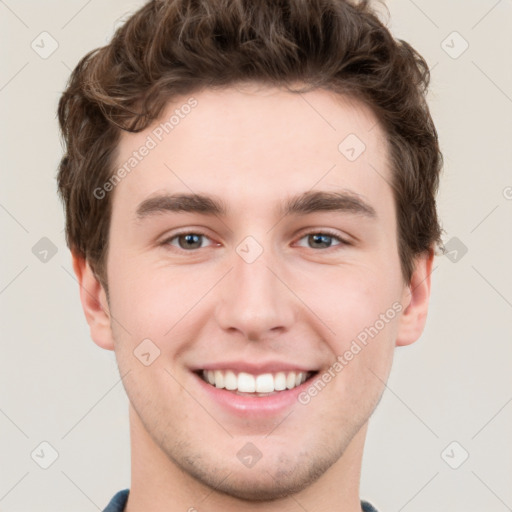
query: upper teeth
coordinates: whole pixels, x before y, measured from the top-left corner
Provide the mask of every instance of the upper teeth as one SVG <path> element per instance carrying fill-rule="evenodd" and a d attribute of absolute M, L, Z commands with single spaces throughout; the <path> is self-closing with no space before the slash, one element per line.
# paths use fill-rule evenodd
<path fill-rule="evenodd" d="M 305 381 L 307 377 L 307 372 L 278 372 L 274 374 L 270 373 L 255 375 L 243 372 L 237 374 L 233 371 L 229 370 L 225 371 L 219 370 L 203 370 L 203 376 L 206 381 L 218 388 L 224 388 L 228 390 L 237 390 L 240 392 L 257 393 L 266 393 L 288 389 L 292 389 Z"/>

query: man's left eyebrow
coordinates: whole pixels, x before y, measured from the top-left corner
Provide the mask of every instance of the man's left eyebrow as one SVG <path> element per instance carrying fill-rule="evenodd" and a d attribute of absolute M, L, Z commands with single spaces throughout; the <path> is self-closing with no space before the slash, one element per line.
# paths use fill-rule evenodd
<path fill-rule="evenodd" d="M 332 212 L 349 213 L 363 216 L 372 219 L 377 219 L 377 214 L 374 208 L 369 204 L 358 194 L 348 190 L 339 192 L 325 191 L 309 191 L 289 199 L 281 210 L 281 216 L 296 215 L 303 215 L 323 211 Z"/>

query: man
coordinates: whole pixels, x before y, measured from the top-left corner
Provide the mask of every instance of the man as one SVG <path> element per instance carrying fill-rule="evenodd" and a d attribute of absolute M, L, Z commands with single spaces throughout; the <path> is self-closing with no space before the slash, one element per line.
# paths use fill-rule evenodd
<path fill-rule="evenodd" d="M 442 160 L 435 131 L 424 96 L 430 79 L 425 61 L 405 41 L 395 41 L 367 3 L 344 0 L 293 0 L 254 2 L 246 0 L 166 0 L 148 2 L 117 31 L 110 45 L 86 55 L 74 70 L 58 109 L 67 150 L 59 169 L 59 190 L 66 207 L 67 235 L 85 313 L 95 344 L 114 351 L 130 404 L 132 472 L 131 487 L 116 494 L 105 511 L 344 511 L 376 510 L 358 496 L 361 464 L 368 421 L 381 398 L 391 367 L 395 346 L 409 345 L 420 337 L 427 316 L 432 261 L 441 236 L 435 200 Z"/>

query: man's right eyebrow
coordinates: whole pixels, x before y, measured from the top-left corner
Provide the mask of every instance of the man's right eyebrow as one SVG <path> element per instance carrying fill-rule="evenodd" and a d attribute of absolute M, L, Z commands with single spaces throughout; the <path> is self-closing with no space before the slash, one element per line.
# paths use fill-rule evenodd
<path fill-rule="evenodd" d="M 206 215 L 225 216 L 227 212 L 227 208 L 221 200 L 212 196 L 192 193 L 194 194 L 162 194 L 151 197 L 141 202 L 136 209 L 136 216 L 139 221 L 150 216 L 167 212 L 176 212 L 201 213 Z"/>

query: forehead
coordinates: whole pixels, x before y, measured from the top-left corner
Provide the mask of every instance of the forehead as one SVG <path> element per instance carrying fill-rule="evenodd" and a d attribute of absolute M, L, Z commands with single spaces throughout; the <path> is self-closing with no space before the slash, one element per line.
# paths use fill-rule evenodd
<path fill-rule="evenodd" d="M 207 89 L 189 96 L 181 96 L 168 103 L 158 120 L 137 134 L 122 132 L 116 162 L 116 170 L 124 166 L 126 177 L 115 188 L 116 202 L 137 202 L 163 190 L 200 193 L 209 192 L 223 194 L 242 205 L 255 204 L 319 187 L 325 190 L 345 188 L 374 199 L 390 193 L 386 138 L 370 108 L 348 97 L 319 89 L 300 94 L 255 84 L 216 90 Z"/>

